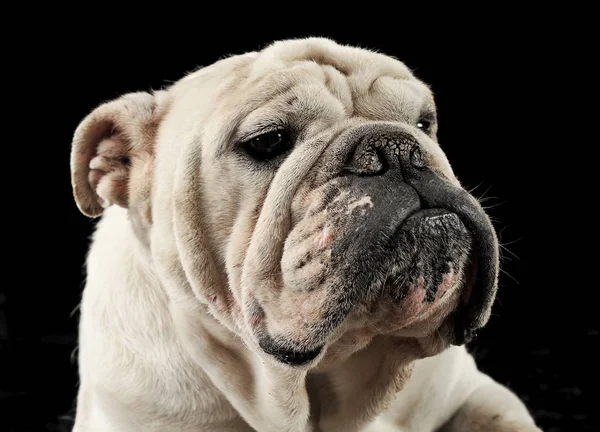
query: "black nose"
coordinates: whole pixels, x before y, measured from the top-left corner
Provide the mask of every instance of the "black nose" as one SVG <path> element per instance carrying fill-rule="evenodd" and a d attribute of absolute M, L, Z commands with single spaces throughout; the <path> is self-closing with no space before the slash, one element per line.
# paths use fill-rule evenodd
<path fill-rule="evenodd" d="M 396 170 L 405 175 L 409 175 L 411 171 L 425 169 L 426 162 L 419 144 L 415 138 L 407 132 L 395 131 L 376 131 L 360 137 L 357 141 L 355 149 L 346 165 L 346 171 L 361 175 L 380 175 L 390 170 Z"/>

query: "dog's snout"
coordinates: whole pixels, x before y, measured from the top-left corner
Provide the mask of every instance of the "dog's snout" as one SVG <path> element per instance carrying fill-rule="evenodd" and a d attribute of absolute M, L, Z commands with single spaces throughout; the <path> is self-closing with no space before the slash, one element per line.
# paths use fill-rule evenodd
<path fill-rule="evenodd" d="M 408 175 L 414 169 L 424 169 L 426 165 L 426 161 L 420 146 L 416 139 L 411 135 L 405 132 L 385 133 L 374 132 L 363 136 L 357 140 L 355 148 L 351 155 L 350 160 L 346 168 L 349 171 L 358 175 L 380 175 L 390 170 L 398 171 L 404 176 Z"/>

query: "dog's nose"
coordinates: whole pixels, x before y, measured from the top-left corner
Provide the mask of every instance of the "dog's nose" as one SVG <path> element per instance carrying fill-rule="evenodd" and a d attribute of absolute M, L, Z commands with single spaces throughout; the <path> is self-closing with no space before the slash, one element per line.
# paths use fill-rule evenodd
<path fill-rule="evenodd" d="M 380 175 L 390 170 L 396 170 L 405 176 L 409 174 L 412 170 L 423 170 L 426 166 L 426 162 L 418 142 L 412 135 L 406 132 L 374 132 L 362 136 L 357 140 L 356 145 L 349 162 L 346 166 L 346 170 L 359 175 Z"/>

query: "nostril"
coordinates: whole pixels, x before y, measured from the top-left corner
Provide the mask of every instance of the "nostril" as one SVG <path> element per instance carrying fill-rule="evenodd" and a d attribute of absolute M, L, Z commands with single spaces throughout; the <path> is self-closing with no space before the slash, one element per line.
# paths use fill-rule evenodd
<path fill-rule="evenodd" d="M 389 170 L 390 166 L 388 161 L 385 155 L 383 150 L 381 148 L 377 148 L 376 151 L 377 156 L 380 164 L 380 169 L 378 173 L 378 174 L 382 174 Z"/>
<path fill-rule="evenodd" d="M 412 166 L 420 170 L 425 169 L 426 164 L 425 161 L 423 154 L 418 145 L 414 145 L 410 151 L 409 159 Z"/>
<path fill-rule="evenodd" d="M 347 171 L 357 175 L 377 175 L 381 174 L 387 170 L 387 162 L 385 156 L 379 147 L 368 145 L 361 145 L 354 152 L 349 162 L 345 167 L 345 171 Z"/>

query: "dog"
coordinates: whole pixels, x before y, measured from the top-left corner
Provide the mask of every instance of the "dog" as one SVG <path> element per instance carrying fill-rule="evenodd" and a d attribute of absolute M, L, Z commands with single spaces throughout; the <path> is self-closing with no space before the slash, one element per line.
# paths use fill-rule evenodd
<path fill-rule="evenodd" d="M 480 203 L 461 186 L 437 140 L 436 105 L 430 88 L 399 60 L 371 50 L 344 45 L 323 37 L 275 41 L 260 51 L 231 56 L 189 73 L 166 89 L 129 93 L 95 107 L 78 125 L 72 139 L 70 166 L 74 200 L 81 213 L 98 219 L 87 259 L 79 329 L 79 376 L 75 432 L 192 431 L 331 432 L 428 431 L 540 431 L 525 405 L 513 392 L 479 370 L 465 346 L 488 321 L 496 294 L 499 264 L 497 235 Z"/>

